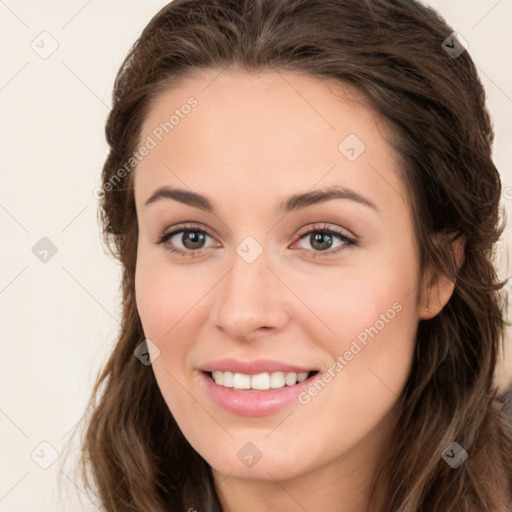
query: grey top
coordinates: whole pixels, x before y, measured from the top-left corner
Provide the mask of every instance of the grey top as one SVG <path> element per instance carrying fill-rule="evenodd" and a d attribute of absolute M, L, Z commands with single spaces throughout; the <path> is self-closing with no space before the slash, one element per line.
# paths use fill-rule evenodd
<path fill-rule="evenodd" d="M 498 397 L 499 401 L 505 404 L 503 410 L 512 420 L 512 385 L 506 392 Z"/>

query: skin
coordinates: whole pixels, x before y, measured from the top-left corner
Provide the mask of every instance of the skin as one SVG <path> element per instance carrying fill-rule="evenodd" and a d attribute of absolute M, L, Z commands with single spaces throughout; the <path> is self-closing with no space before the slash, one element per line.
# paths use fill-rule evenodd
<path fill-rule="evenodd" d="M 145 334 L 161 351 L 151 365 L 164 398 L 187 440 L 211 466 L 224 511 L 319 510 L 353 512 L 367 511 L 370 478 L 382 455 L 396 415 L 397 400 L 409 376 L 418 321 L 435 316 L 448 301 L 454 285 L 443 276 L 434 275 L 420 293 L 419 261 L 406 190 L 398 175 L 393 153 L 385 137 L 385 124 L 351 89 L 295 73 L 269 71 L 257 74 L 231 70 L 208 70 L 163 93 L 147 114 L 139 140 L 143 141 L 192 95 L 199 103 L 138 165 L 133 178 L 139 230 L 136 276 L 136 300 Z M 270 358 L 328 371 L 337 357 L 348 350 L 353 340 L 397 302 L 402 308 L 306 406 L 296 402 L 277 413 L 258 417 L 242 417 L 219 408 L 205 393 L 197 368 L 206 362 L 224 357 L 243 359 Z M 375 204 L 377 210 L 349 199 L 335 199 L 282 215 L 275 210 L 290 195 L 332 185 L 351 189 Z M 167 198 L 143 205 L 155 190 L 164 185 L 192 190 L 207 196 L 218 208 L 213 214 Z M 190 253 L 184 257 L 172 254 L 164 244 L 155 244 L 161 234 L 184 223 L 196 224 L 209 235 L 201 246 L 175 235 L 174 246 Z M 344 243 L 334 236 L 323 252 L 309 234 L 300 241 L 300 235 L 325 224 L 359 241 L 356 246 L 345 245 L 337 254 L 331 253 Z M 355 161 L 349 161 L 337 148 L 348 134 L 356 134 L 367 148 Z M 235 250 L 248 235 L 261 245 L 263 253 L 249 265 Z M 249 441 L 263 454 L 255 465 L 246 468 L 236 454 Z M 190 247 L 202 247 L 193 257 Z"/>

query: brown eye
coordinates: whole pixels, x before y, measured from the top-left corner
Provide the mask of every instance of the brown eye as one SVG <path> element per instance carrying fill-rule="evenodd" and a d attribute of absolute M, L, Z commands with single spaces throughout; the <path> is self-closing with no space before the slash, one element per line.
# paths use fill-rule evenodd
<path fill-rule="evenodd" d="M 332 228 L 328 225 L 323 225 L 312 229 L 300 235 L 299 241 L 306 240 L 312 249 L 304 248 L 300 249 L 309 253 L 327 253 L 324 255 L 332 255 L 337 253 L 345 248 L 357 245 L 357 242 L 340 231 Z M 337 245 L 332 248 L 336 238 L 339 242 Z"/>
<path fill-rule="evenodd" d="M 182 227 L 163 234 L 155 244 L 165 244 L 166 249 L 170 251 L 184 256 L 191 255 L 206 248 L 205 245 L 207 238 L 213 238 L 203 230 L 193 226 L 191 227 Z"/>

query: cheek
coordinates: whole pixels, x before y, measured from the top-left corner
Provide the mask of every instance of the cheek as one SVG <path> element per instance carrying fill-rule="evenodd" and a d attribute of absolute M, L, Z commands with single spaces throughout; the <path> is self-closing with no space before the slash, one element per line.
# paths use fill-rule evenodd
<path fill-rule="evenodd" d="M 145 335 L 149 338 L 153 337 L 157 343 L 165 337 L 172 335 L 173 326 L 186 314 L 187 307 L 194 299 L 198 292 L 194 292 L 194 286 L 183 277 L 179 269 L 173 270 L 166 265 L 162 258 L 153 258 L 142 249 L 138 255 L 135 279 L 135 288 L 137 308 L 144 330 Z"/>
<path fill-rule="evenodd" d="M 195 342 L 200 336 L 200 332 L 207 320 L 205 307 L 201 299 L 212 284 L 207 285 L 208 279 L 198 279 L 198 272 L 184 270 L 169 264 L 164 257 L 153 258 L 142 251 L 142 256 L 138 258 L 135 279 L 136 303 L 145 337 L 151 340 L 159 348 L 159 355 L 152 365 L 155 376 L 170 408 L 178 398 L 182 390 L 181 385 L 190 386 L 191 372 L 190 352 Z M 187 400 L 186 393 L 183 397 L 186 406 Z M 173 413 L 176 408 L 172 407 Z"/>
<path fill-rule="evenodd" d="M 161 280 L 157 279 L 157 272 L 145 271 L 138 268 L 136 274 L 135 282 L 137 307 L 143 328 L 145 336 L 153 341 L 161 348 L 159 341 L 161 337 L 161 333 L 170 328 L 169 321 L 169 311 L 173 311 L 173 294 L 168 293 L 164 293 L 165 288 Z"/>
<path fill-rule="evenodd" d="M 411 292 L 405 274 L 390 271 L 377 285 L 368 275 L 365 282 L 361 276 L 359 280 L 346 280 L 344 289 L 327 291 L 330 300 L 320 301 L 320 294 L 316 300 L 323 319 L 335 333 L 319 337 L 320 327 L 311 325 L 310 336 L 330 354 L 332 361 L 319 377 L 298 399 L 305 417 L 298 413 L 297 418 L 309 417 L 316 420 L 307 422 L 296 421 L 306 439 L 314 440 L 310 450 L 322 451 L 321 441 L 317 442 L 319 425 L 323 425 L 323 439 L 330 439 L 333 452 L 342 451 L 370 433 L 388 414 L 398 400 L 409 375 L 414 351 L 417 323 L 415 294 Z M 339 437 L 338 432 L 343 432 L 343 438 Z M 322 333 L 328 332 L 322 328 Z"/>
<path fill-rule="evenodd" d="M 184 431 L 191 429 L 187 425 L 186 418 L 190 416 L 189 410 L 192 404 L 188 395 L 183 392 L 182 384 L 186 384 L 185 362 L 189 345 L 187 341 L 189 337 L 183 327 L 188 325 L 187 310 L 190 310 L 190 304 L 198 301 L 190 296 L 194 294 L 189 288 L 176 282 L 176 275 L 155 262 L 149 262 L 140 257 L 137 263 L 135 282 L 136 302 L 145 337 L 153 342 L 158 348 L 159 352 L 156 358 L 152 357 L 152 369 L 167 406 Z"/>
<path fill-rule="evenodd" d="M 398 398 L 409 373 L 414 351 L 417 323 L 417 292 L 418 272 L 412 249 L 401 254 L 380 254 L 378 258 L 359 268 L 345 269 L 339 279 L 333 278 L 317 281 L 308 298 L 308 306 L 317 313 L 316 318 L 302 324 L 303 330 L 307 330 L 309 338 L 322 346 L 333 358 L 323 381 L 332 389 L 334 394 L 343 397 L 343 403 L 356 414 L 361 404 L 375 404 L 384 411 Z M 316 396 L 317 390 L 313 389 L 304 398 L 304 403 Z M 368 410 L 369 416 L 378 416 L 377 410 Z"/>
<path fill-rule="evenodd" d="M 380 338 L 392 337 L 398 343 L 404 338 L 410 341 L 414 334 L 417 324 L 417 292 L 418 272 L 413 255 L 390 254 L 385 256 L 381 253 L 376 257 L 367 258 L 362 264 L 321 273 L 312 277 L 305 272 L 295 276 L 294 287 L 298 295 L 307 297 L 307 305 L 314 315 L 308 315 L 310 339 L 318 340 L 318 335 L 322 333 L 323 343 L 328 345 L 330 353 L 334 355 L 348 349 L 351 341 L 356 338 L 363 343 L 376 336 Z M 395 342 L 391 341 L 387 348 L 391 349 Z M 295 321 L 301 321 L 298 314 Z"/>

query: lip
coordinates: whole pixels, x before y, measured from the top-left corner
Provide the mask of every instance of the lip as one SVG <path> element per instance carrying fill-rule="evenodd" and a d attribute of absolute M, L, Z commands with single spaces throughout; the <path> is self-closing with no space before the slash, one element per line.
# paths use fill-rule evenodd
<path fill-rule="evenodd" d="M 243 416 L 263 416 L 271 414 L 281 410 L 288 406 L 297 400 L 298 395 L 306 389 L 321 374 L 318 372 L 312 375 L 303 381 L 292 386 L 286 385 L 282 388 L 261 391 L 253 390 L 236 390 L 216 384 L 209 374 L 204 371 L 199 372 L 201 382 L 204 387 L 205 392 L 215 404 L 232 413 Z"/>
<path fill-rule="evenodd" d="M 249 361 L 243 361 L 232 358 L 225 358 L 205 363 L 200 369 L 202 372 L 225 371 L 229 371 L 235 373 L 241 373 L 249 375 L 253 375 L 265 372 L 271 373 L 279 371 L 300 373 L 304 372 L 317 371 L 319 368 L 304 367 L 270 359 L 260 359 Z"/>

